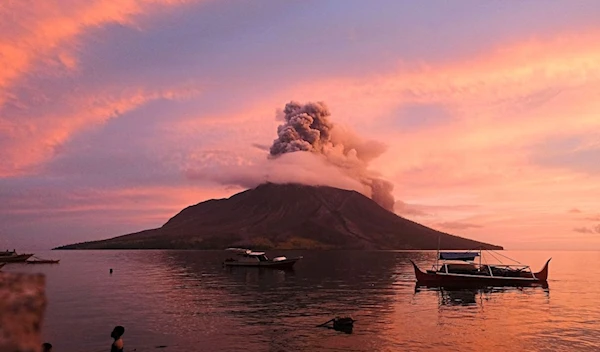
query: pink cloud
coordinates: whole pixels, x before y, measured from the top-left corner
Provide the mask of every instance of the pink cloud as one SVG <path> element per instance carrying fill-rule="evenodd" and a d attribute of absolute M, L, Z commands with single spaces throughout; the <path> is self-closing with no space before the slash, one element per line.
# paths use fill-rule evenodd
<path fill-rule="evenodd" d="M 166 6 L 179 5 L 185 1 L 161 0 L 129 0 L 121 1 L 117 4 L 111 1 L 101 0 L 93 0 L 84 2 L 68 0 L 50 0 L 41 4 L 36 1 L 12 1 L 0 9 L 0 30 L 0 64 L 3 68 L 0 72 L 0 107 L 7 94 L 7 90 L 13 81 L 30 70 L 37 60 L 44 59 L 56 54 L 59 62 L 68 69 L 74 69 L 78 59 L 64 48 L 65 44 L 69 44 L 85 31 L 89 29 L 111 23 L 117 23 L 127 25 L 134 25 L 136 16 L 150 12 L 155 12 Z"/>
<path fill-rule="evenodd" d="M 147 91 L 143 89 L 128 89 L 123 91 L 118 95 L 106 93 L 95 96 L 76 96 L 63 103 L 70 111 L 56 114 L 50 111 L 44 116 L 35 116 L 21 117 L 18 121 L 4 120 L 0 126 L 0 135 L 5 136 L 1 146 L 4 150 L 4 161 L 0 166 L 0 177 L 12 176 L 31 173 L 33 166 L 55 155 L 56 150 L 74 134 L 81 131 L 101 124 L 120 115 L 133 110 L 151 101 L 161 99 L 173 99 L 177 97 L 189 97 L 190 89 L 185 88 L 177 90 Z"/>
<path fill-rule="evenodd" d="M 189 94 L 181 87 L 170 88 L 132 87 L 116 86 L 97 88 L 92 92 L 81 88 L 59 97 L 61 101 L 50 101 L 47 92 L 32 87 L 28 99 L 36 104 L 54 105 L 62 103 L 68 110 L 53 111 L 51 106 L 48 111 L 26 113 L 30 108 L 13 89 L 19 80 L 26 80 L 28 75 L 43 68 L 43 74 L 51 77 L 63 76 L 77 71 L 78 63 L 76 44 L 86 31 L 114 23 L 135 27 L 141 16 L 158 13 L 166 8 L 182 5 L 185 1 L 158 0 L 126 0 L 118 3 L 102 0 L 80 1 L 51 1 L 42 3 L 27 1 L 13 1 L 0 8 L 0 68 L 0 120 L 0 135 L 2 139 L 3 161 L 0 165 L 0 177 L 29 173 L 31 167 L 53 156 L 54 151 L 75 133 L 101 123 L 156 99 L 171 99 Z M 4 109 L 8 103 L 20 111 L 24 111 L 25 116 L 15 116 Z"/>
<path fill-rule="evenodd" d="M 78 241 L 112 237 L 149 228 L 159 227 L 185 207 L 210 198 L 221 198 L 239 190 L 229 190 L 215 187 L 185 186 L 150 186 L 143 187 L 104 189 L 65 189 L 45 187 L 31 188 L 25 191 L 1 192 L 0 217 L 0 232 L 9 235 L 17 234 L 25 228 L 38 234 L 45 233 L 45 238 L 37 237 L 35 243 L 43 243 L 44 247 L 60 245 L 70 241 Z"/>

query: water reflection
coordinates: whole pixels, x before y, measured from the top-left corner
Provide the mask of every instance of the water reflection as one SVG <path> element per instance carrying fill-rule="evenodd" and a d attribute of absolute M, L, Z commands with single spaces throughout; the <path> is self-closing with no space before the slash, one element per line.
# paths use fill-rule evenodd
<path fill-rule="evenodd" d="M 288 256 L 303 255 L 304 259 L 295 266 L 294 270 L 283 270 L 268 268 L 240 267 L 220 267 L 224 254 L 217 252 L 206 252 L 199 258 L 195 252 L 171 252 L 163 258 L 165 266 L 171 271 L 180 273 L 174 277 L 179 281 L 176 286 L 186 291 L 177 293 L 181 296 L 193 295 L 196 311 L 205 311 L 207 307 L 205 303 L 209 301 L 211 309 L 217 311 L 221 320 L 232 330 L 245 336 L 246 343 L 268 346 L 270 350 L 279 350 L 284 346 L 291 350 L 307 350 L 323 348 L 345 348 L 351 350 L 377 350 L 383 343 L 384 336 L 378 327 L 389 321 L 395 300 L 394 287 L 396 280 L 396 255 L 378 256 L 368 252 L 330 252 L 325 256 L 315 252 L 284 253 Z M 334 317 L 351 317 L 360 321 L 360 330 L 345 325 L 330 329 L 316 329 L 317 325 Z M 338 337 L 339 331 L 355 337 L 352 341 Z M 223 330 L 221 341 L 232 341 L 230 334 Z M 210 347 L 222 350 L 229 347 L 220 342 Z M 203 329 L 202 323 L 198 323 L 197 329 Z M 189 301 L 188 297 L 179 299 Z"/>
<path fill-rule="evenodd" d="M 421 351 L 478 348 L 485 351 L 544 350 L 596 351 L 600 346 L 596 338 L 600 333 L 600 267 L 595 265 L 600 253 L 551 253 L 555 259 L 551 272 L 552 300 L 549 287 L 511 288 L 441 289 L 417 287 L 409 258 L 420 264 L 435 258 L 435 252 L 290 252 L 285 254 L 305 256 L 291 271 L 269 270 L 262 268 L 223 268 L 221 264 L 225 253 L 218 251 L 70 251 L 47 254 L 62 259 L 59 266 L 12 266 L 3 270 L 38 270 L 46 273 L 49 304 L 43 329 L 44 339 L 52 342 L 61 351 L 95 351 L 107 346 L 107 334 L 116 324 L 126 326 L 128 348 L 143 351 L 162 345 L 169 352 L 197 350 L 238 351 L 242 348 L 253 351 L 308 351 L 331 350 L 358 351 Z M 333 318 L 349 316 L 357 320 L 351 334 L 315 326 Z M 516 256 L 531 263 L 544 259 L 549 253 L 531 252 Z M 115 268 L 113 275 L 109 275 L 108 268 Z"/>
<path fill-rule="evenodd" d="M 548 284 L 541 284 L 536 286 L 516 287 L 490 287 L 468 288 L 462 288 L 426 287 L 417 285 L 415 287 L 415 294 L 422 292 L 435 292 L 438 297 L 438 302 L 439 306 L 473 306 L 478 305 L 482 307 L 484 302 L 488 301 L 501 294 L 521 294 L 538 295 L 543 294 L 544 299 L 548 300 L 550 291 Z"/>
<path fill-rule="evenodd" d="M 439 305 L 456 305 L 463 306 L 476 305 L 477 303 L 476 298 L 482 299 L 483 295 L 482 290 L 465 290 L 449 291 L 442 289 L 439 296 Z"/>

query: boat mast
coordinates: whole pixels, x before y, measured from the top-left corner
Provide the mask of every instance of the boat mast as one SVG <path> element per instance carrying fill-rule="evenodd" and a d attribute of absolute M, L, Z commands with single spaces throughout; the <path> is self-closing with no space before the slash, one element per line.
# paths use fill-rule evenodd
<path fill-rule="evenodd" d="M 439 234 L 438 237 L 438 243 L 436 255 L 436 267 L 435 269 L 436 271 L 439 270 L 439 256 L 440 248 L 441 234 Z"/>

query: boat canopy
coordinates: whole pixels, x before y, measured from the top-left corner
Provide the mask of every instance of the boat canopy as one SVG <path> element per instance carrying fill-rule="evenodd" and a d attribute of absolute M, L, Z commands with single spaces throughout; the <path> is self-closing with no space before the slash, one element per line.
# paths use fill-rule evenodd
<path fill-rule="evenodd" d="M 479 256 L 479 253 L 471 252 L 443 252 L 439 253 L 439 259 L 444 260 L 457 260 L 472 261 L 477 257 Z"/>
<path fill-rule="evenodd" d="M 265 254 L 265 252 L 251 252 L 253 251 L 246 253 L 247 255 L 252 256 L 260 256 Z"/>
<path fill-rule="evenodd" d="M 227 248 L 226 251 L 229 251 L 236 252 L 241 255 L 256 256 L 260 256 L 265 254 L 265 252 L 255 252 L 249 249 L 239 248 Z"/>
<path fill-rule="evenodd" d="M 244 253 L 247 254 L 251 252 L 251 250 L 242 248 L 227 248 L 226 251 L 231 251 L 240 253 Z"/>

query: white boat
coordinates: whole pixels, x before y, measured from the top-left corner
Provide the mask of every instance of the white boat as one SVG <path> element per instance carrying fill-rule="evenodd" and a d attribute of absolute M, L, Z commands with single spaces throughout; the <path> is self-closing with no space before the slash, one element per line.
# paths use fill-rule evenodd
<path fill-rule="evenodd" d="M 284 269 L 290 269 L 299 260 L 303 258 L 302 256 L 292 258 L 288 258 L 284 256 L 281 256 L 270 259 L 266 256 L 265 252 L 256 252 L 249 249 L 237 248 L 227 248 L 226 251 L 234 252 L 236 254 L 236 258 L 229 258 L 224 261 L 222 265 L 229 266 L 260 267 L 264 267 Z"/>

